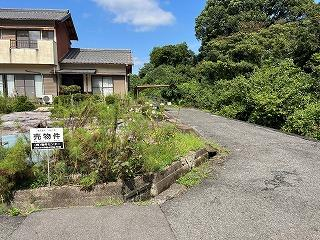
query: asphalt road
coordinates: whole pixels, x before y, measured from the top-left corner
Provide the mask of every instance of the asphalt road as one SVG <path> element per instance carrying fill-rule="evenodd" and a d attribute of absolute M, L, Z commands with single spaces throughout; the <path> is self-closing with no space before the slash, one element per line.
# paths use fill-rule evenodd
<path fill-rule="evenodd" d="M 117 207 L 91 208 L 78 208 L 44 211 L 33 214 L 25 219 L 0 219 L 0 239 L 84 239 L 163 239 L 167 240 L 176 239 L 180 240 L 187 239 L 219 239 L 256 240 L 260 239 L 295 240 L 305 240 L 320 239 L 320 143 L 281 133 L 268 129 L 237 121 L 211 115 L 198 110 L 184 109 L 179 112 L 173 110 L 171 113 L 196 129 L 205 137 L 216 141 L 230 150 L 231 154 L 222 165 L 215 165 L 213 175 L 202 184 L 193 188 L 183 195 L 166 203 L 160 207 L 156 205 L 142 207 L 129 204 Z"/>
<path fill-rule="evenodd" d="M 320 239 L 320 143 L 281 133 L 257 126 L 212 115 L 198 110 L 188 109 L 179 112 L 173 111 L 174 115 L 179 117 L 183 122 L 192 126 L 207 138 L 215 140 L 230 149 L 231 153 L 224 165 L 216 168 L 214 174 L 201 185 L 194 188 L 181 197 L 166 203 L 162 208 L 174 232 L 177 239 L 238 239 L 252 239 L 303 240 Z"/>
<path fill-rule="evenodd" d="M 121 206 L 77 208 L 50 210 L 35 213 L 26 218 L 14 232 L 9 232 L 6 239 L 13 240 L 110 240 L 123 240 L 127 239 L 138 240 L 147 240 L 151 239 L 160 240 L 175 240 L 174 235 L 163 213 L 158 205 L 142 206 L 138 206 L 131 204 L 126 204 Z"/>

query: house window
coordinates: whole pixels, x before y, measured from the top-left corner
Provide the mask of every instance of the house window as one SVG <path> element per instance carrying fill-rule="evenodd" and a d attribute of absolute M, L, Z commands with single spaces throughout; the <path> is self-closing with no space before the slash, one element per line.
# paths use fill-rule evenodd
<path fill-rule="evenodd" d="M 16 32 L 15 30 L 7 29 L 2 29 L 2 33 L 1 38 L 7 40 L 16 40 Z"/>
<path fill-rule="evenodd" d="M 42 39 L 45 40 L 54 40 L 54 31 L 43 30 L 42 33 Z"/>
<path fill-rule="evenodd" d="M 37 41 L 41 39 L 41 36 L 40 31 L 32 31 L 22 30 L 18 30 L 17 33 L 17 37 L 16 44 L 15 44 L 17 48 L 37 48 L 38 46 Z"/>
<path fill-rule="evenodd" d="M 31 98 L 33 98 L 36 96 L 35 93 L 35 86 L 34 75 L 15 75 L 15 86 L 16 94 L 19 96 L 27 96 Z"/>
<path fill-rule="evenodd" d="M 38 46 L 38 40 L 54 40 L 54 31 L 52 30 L 25 30 L 7 29 L 3 29 L 1 30 L 0 31 L 0 38 L 3 39 L 10 40 L 11 42 L 11 48 L 37 48 Z"/>
<path fill-rule="evenodd" d="M 10 97 L 19 96 L 26 96 L 30 98 L 42 98 L 43 94 L 44 87 L 43 84 L 43 76 L 41 75 L 23 74 L 18 74 L 14 75 L 3 75 L 2 78 L 3 87 L 1 89 L 1 80 L 0 83 L 0 90 L 3 89 L 3 93 L 8 96 Z M 6 81 L 3 80 L 6 79 Z"/>
<path fill-rule="evenodd" d="M 92 88 L 93 94 L 99 94 L 104 95 L 104 96 L 113 94 L 113 81 L 112 77 L 96 76 L 95 75 L 92 79 Z"/>

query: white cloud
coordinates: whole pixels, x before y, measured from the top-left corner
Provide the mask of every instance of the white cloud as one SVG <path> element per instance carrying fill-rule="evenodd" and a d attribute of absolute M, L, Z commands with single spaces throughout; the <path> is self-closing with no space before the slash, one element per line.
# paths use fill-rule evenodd
<path fill-rule="evenodd" d="M 156 0 L 92 0 L 100 6 L 106 10 L 113 13 L 115 15 L 114 22 L 119 23 L 126 23 L 134 26 L 136 31 L 148 31 L 160 26 L 166 26 L 172 24 L 175 20 L 174 15 L 170 12 L 166 11 L 161 8 Z"/>
<path fill-rule="evenodd" d="M 134 65 L 137 66 L 143 66 L 147 61 L 148 60 L 143 60 L 137 57 L 134 57 Z"/>

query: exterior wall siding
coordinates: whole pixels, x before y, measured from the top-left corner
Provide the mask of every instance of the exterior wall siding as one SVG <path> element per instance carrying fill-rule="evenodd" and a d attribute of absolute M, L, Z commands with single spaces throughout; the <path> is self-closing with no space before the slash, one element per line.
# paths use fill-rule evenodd
<path fill-rule="evenodd" d="M 127 94 L 127 91 L 125 83 L 125 76 L 112 76 L 114 87 L 114 94 L 120 95 L 124 95 Z"/>
<path fill-rule="evenodd" d="M 56 76 L 51 74 L 52 75 L 46 75 L 42 76 L 44 77 L 43 83 L 44 85 L 44 94 L 46 95 L 50 95 L 57 96 L 57 89 L 58 87 L 57 80 Z"/>
<path fill-rule="evenodd" d="M 61 23 L 56 25 L 56 31 L 57 49 L 57 56 L 59 61 L 67 54 L 71 46 L 71 45 L 69 37 L 68 32 L 65 26 L 65 23 Z"/>
<path fill-rule="evenodd" d="M 108 64 L 60 64 L 60 69 L 95 69 L 97 70 L 96 74 L 99 75 L 121 75 L 125 76 L 127 73 L 126 69 L 126 65 Z"/>

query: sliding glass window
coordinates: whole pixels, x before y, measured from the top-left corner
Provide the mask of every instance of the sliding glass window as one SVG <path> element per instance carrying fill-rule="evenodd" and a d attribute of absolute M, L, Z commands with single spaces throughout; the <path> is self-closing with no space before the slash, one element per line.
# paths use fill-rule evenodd
<path fill-rule="evenodd" d="M 112 77 L 98 76 L 94 76 L 92 79 L 92 89 L 94 94 L 100 94 L 105 96 L 108 95 L 112 95 L 114 91 L 113 90 L 113 81 Z"/>
<path fill-rule="evenodd" d="M 26 96 L 30 98 L 35 98 L 36 96 L 35 84 L 35 80 L 34 75 L 15 75 L 15 90 L 17 95 L 20 96 Z"/>

